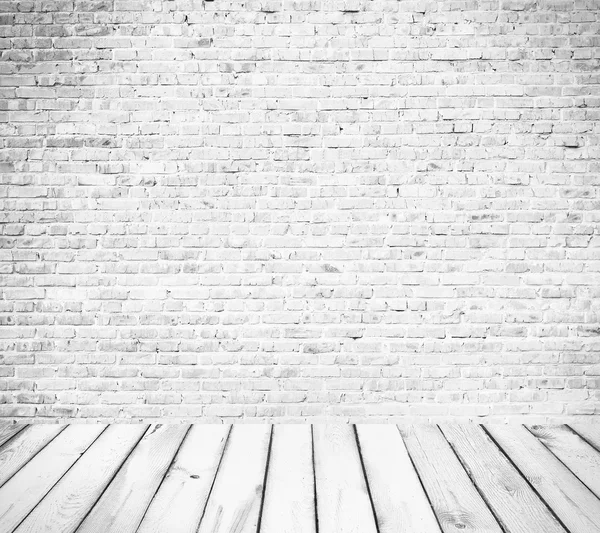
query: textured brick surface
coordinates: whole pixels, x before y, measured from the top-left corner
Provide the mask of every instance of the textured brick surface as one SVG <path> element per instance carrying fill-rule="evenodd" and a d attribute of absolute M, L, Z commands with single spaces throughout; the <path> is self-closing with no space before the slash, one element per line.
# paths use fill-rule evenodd
<path fill-rule="evenodd" d="M 317 420 L 325 418 L 391 420 L 398 417 L 556 420 L 600 413 L 600 124 L 600 6 L 596 0 L 279 0 L 203 2 L 199 0 L 28 0 L 0 2 L 1 231 L 0 244 L 0 415 L 5 417 L 162 418 Z"/>

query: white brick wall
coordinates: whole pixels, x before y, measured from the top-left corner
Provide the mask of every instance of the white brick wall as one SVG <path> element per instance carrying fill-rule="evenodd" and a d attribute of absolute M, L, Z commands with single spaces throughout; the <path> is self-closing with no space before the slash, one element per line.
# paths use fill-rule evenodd
<path fill-rule="evenodd" d="M 191 417 L 293 420 L 476 417 L 549 421 L 600 413 L 600 105 L 600 4 L 595 0 L 214 0 L 25 0 L 0 3 L 1 100 L 0 415 L 11 418 L 72 417 L 92 419 L 187 418 Z"/>

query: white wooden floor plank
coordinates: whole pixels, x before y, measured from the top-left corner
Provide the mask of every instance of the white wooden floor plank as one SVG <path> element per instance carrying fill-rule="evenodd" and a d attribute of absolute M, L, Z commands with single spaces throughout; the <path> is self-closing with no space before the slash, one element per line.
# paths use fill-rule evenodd
<path fill-rule="evenodd" d="M 397 427 L 389 425 L 275 425 L 237 425 L 229 432 L 228 426 L 152 426 L 141 438 L 145 428 L 134 425 L 103 426 L 91 424 L 67 426 L 41 424 L 18 428 L 0 448 L 0 505 L 0 533 L 316 533 L 502 533 L 520 533 L 600 533 L 600 499 L 592 493 L 600 488 L 600 433 L 594 425 L 519 427 L 463 425 Z"/>
<path fill-rule="evenodd" d="M 569 468 L 596 496 L 600 499 L 600 453 L 586 441 L 566 426 L 536 426 L 529 426 L 529 430 Z"/>
<path fill-rule="evenodd" d="M 454 449 L 488 504 L 505 528 L 512 533 L 565 533 L 564 529 L 529 485 L 479 425 L 474 424 L 446 425 L 441 426 L 442 431 Z"/>
<path fill-rule="evenodd" d="M 67 427 L 65 425 L 51 424 L 37 424 L 29 426 L 4 445 L 0 450 L 0 486 L 1 486 L 62 431 Z"/>
<path fill-rule="evenodd" d="M 570 427 L 578 434 L 593 446 L 596 450 L 600 452 L 600 424 L 587 424 L 579 423 L 577 424 L 570 424 Z"/>
<path fill-rule="evenodd" d="M 78 529 L 77 533 L 135 533 L 146 511 L 181 443 L 189 428 L 183 425 L 156 425 L 149 428 L 96 504 Z"/>
<path fill-rule="evenodd" d="M 318 520 L 320 533 L 377 533 L 376 523 L 362 467 L 353 426 L 346 425 L 315 425 L 313 429 Z"/>
<path fill-rule="evenodd" d="M 199 528 L 198 533 L 256 533 L 261 505 L 269 445 L 271 434 L 271 427 L 263 424 L 239 425 L 233 426 L 222 461 Z"/>
<path fill-rule="evenodd" d="M 151 504 L 139 528 L 137 533 L 196 533 L 202 515 L 216 474 L 231 427 L 223 425 L 208 425 L 200 424 L 192 427 Z"/>
<path fill-rule="evenodd" d="M 4 422 L 0 423 L 0 446 L 1 446 L 14 436 L 20 432 L 25 429 L 26 425 L 20 424 L 15 424 Z"/>
<path fill-rule="evenodd" d="M 431 533 L 440 532 L 439 526 L 417 474 L 413 466 L 401 436 L 395 425 L 365 424 L 357 426 L 360 447 L 379 527 L 379 533 Z"/>
<path fill-rule="evenodd" d="M 399 426 L 400 432 L 421 479 L 440 525 L 444 533 L 455 533 L 459 531 L 467 533 L 504 533 L 437 426 L 424 425 L 422 426 Z"/>
<path fill-rule="evenodd" d="M 13 531 L 17 526 L 80 457 L 105 429 L 105 425 L 73 425 L 63 431 L 0 488 L 0 533 L 8 533 Z"/>
<path fill-rule="evenodd" d="M 147 429 L 147 425 L 129 424 L 113 424 L 106 429 L 75 464 L 17 528 L 15 533 L 73 533 L 100 496 L 108 484 Z"/>
<path fill-rule="evenodd" d="M 260 532 L 265 533 L 314 533 L 316 529 L 313 464 L 312 459 L 312 434 L 310 425 L 274 425 L 268 476 L 266 485 Z"/>
<path fill-rule="evenodd" d="M 600 500 L 586 487 L 532 434 L 523 426 L 490 425 L 488 430 L 494 439 L 558 517 L 571 533 L 600 533 Z"/>

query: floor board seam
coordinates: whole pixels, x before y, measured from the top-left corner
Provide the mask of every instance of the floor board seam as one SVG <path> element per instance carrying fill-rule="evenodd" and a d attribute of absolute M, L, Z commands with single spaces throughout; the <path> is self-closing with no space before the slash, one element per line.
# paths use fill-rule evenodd
<path fill-rule="evenodd" d="M 439 528 L 439 532 L 442 533 L 444 530 L 428 493 L 422 480 L 421 474 L 419 472 L 415 462 L 412 457 L 409 449 L 405 442 L 399 427 L 396 424 L 396 428 L 405 447 L 407 455 L 411 463 L 413 469 L 421 486 L 427 500 L 432 511 L 432 513 L 437 523 Z"/>
<path fill-rule="evenodd" d="M 212 493 L 224 458 L 227 450 L 228 445 L 230 441 L 230 437 L 233 429 L 233 425 L 230 425 L 223 448 L 222 452 L 220 456 L 219 461 L 216 468 L 214 476 L 206 498 L 201 515 L 195 528 L 196 533 L 198 532 L 203 519 L 205 515 L 209 500 Z"/>
<path fill-rule="evenodd" d="M 520 476 L 527 484 L 548 510 L 554 518 L 567 533 L 571 533 L 571 531 L 563 522 L 534 486 L 518 467 L 516 464 L 508 454 L 496 440 L 490 432 L 482 424 L 482 429 L 498 449 L 506 458 Z"/>
<path fill-rule="evenodd" d="M 316 463 L 315 460 L 315 452 L 314 429 L 314 424 L 311 424 L 311 457 L 312 461 L 313 481 L 313 487 L 314 509 L 315 529 L 316 533 L 319 533 L 318 504 L 317 493 Z"/>
<path fill-rule="evenodd" d="M 379 523 L 373 500 L 371 492 L 368 478 L 363 458 L 362 453 L 360 442 L 357 429 L 355 424 L 352 425 L 353 429 L 358 453 L 358 454 L 363 474 L 372 511 L 374 519 L 376 529 L 377 533 L 380 533 Z"/>
<path fill-rule="evenodd" d="M 266 487 L 268 480 L 268 475 L 271 457 L 273 438 L 274 440 L 274 425 L 271 425 L 271 429 L 270 433 L 265 466 L 265 471 L 263 480 L 263 484 L 261 494 L 261 499 L 258 517 L 256 532 L 260 533 L 262 522 L 262 516 L 264 508 L 264 504 L 266 491 Z"/>
<path fill-rule="evenodd" d="M 104 494 L 108 489 L 113 481 L 121 470 L 123 466 L 137 447 L 146 434 L 150 426 L 149 424 L 141 435 L 124 459 L 119 465 L 102 490 L 97 498 L 74 529 L 74 533 L 76 533 L 87 518 L 93 510 L 96 505 L 101 499 Z"/>
<path fill-rule="evenodd" d="M 552 455 L 554 457 L 585 487 L 600 501 L 600 495 L 598 495 L 568 466 L 549 446 L 547 446 L 543 439 L 540 438 L 534 433 L 526 426 L 524 426 L 526 430 L 534 436 Z M 578 437 L 580 436 L 575 433 Z"/>
<path fill-rule="evenodd" d="M 17 474 L 32 460 L 43 450 L 59 436 L 69 425 L 64 425 L 56 435 L 54 436 L 45 444 L 38 450 L 20 467 L 8 478 L 4 482 L 0 484 L 0 489 L 8 482 Z M 14 435 L 15 438 L 23 432 L 21 431 Z M 8 442 L 12 440 L 12 436 L 3 446 L 7 444 Z M 2 450 L 0 447 L 0 453 Z M 30 427 L 29 425 L 25 427 Z"/>
<path fill-rule="evenodd" d="M 438 428 L 467 475 L 471 483 L 481 498 L 496 521 L 501 530 L 505 533 L 511 533 L 507 526 L 493 508 L 489 500 L 474 480 L 474 477 L 470 469 L 453 445 L 447 437 L 442 428 L 438 424 Z"/>
<path fill-rule="evenodd" d="M 26 424 L 21 427 L 18 431 L 9 437 L 3 442 L 0 445 L 0 452 L 14 439 L 18 436 L 22 434 L 25 430 L 26 429 L 32 425 L 30 424 Z"/>
<path fill-rule="evenodd" d="M 176 460 L 177 456 L 192 428 L 192 424 L 190 424 L 181 441 L 177 447 L 173 456 L 166 469 L 153 495 L 149 500 L 147 505 L 136 527 L 135 528 L 135 532 L 137 533 L 151 505 L 163 484 L 172 466 Z"/>
<path fill-rule="evenodd" d="M 570 425 L 569 424 L 565 424 L 565 426 L 571 430 L 571 431 L 577 435 L 599 453 L 600 453 L 600 445 L 599 445 L 588 439 L 580 433 L 574 428 Z"/>
<path fill-rule="evenodd" d="M 50 493 L 71 470 L 81 459 L 86 452 L 90 449 L 107 430 L 111 426 L 107 425 L 92 441 L 69 467 L 56 481 L 48 490 L 19 522 L 12 531 L 16 531 L 21 525 L 31 514 L 44 500 Z M 61 431 L 57 436 L 63 432 Z"/>

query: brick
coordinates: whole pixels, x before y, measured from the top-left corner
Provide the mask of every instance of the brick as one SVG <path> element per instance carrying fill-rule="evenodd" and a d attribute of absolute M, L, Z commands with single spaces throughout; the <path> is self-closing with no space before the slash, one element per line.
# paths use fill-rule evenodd
<path fill-rule="evenodd" d="M 599 119 L 597 5 L 569 0 L 500 0 L 492 2 L 413 2 L 265 1 L 236 4 L 143 0 L 45 0 L 6 5 L 0 17 L 4 29 L 0 163 L 0 416 L 24 420 L 40 417 L 115 420 L 169 419 L 317 421 L 478 420 L 562 422 L 600 415 L 600 328 L 599 173 L 596 123 Z"/>

